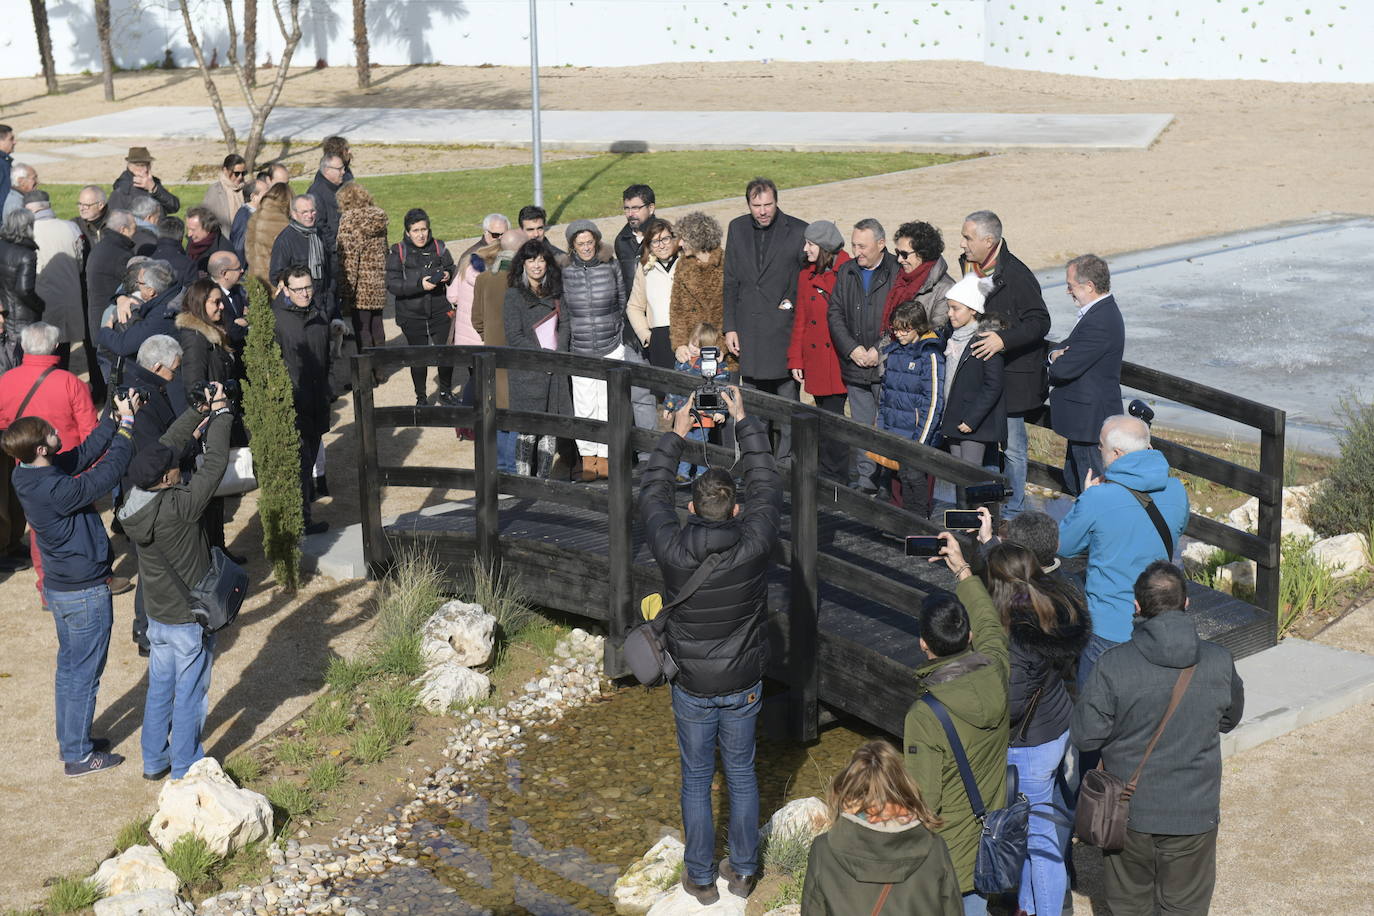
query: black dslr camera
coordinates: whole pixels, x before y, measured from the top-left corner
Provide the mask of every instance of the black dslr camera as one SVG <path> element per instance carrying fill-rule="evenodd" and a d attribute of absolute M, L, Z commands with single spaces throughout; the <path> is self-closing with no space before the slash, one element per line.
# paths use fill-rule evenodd
<path fill-rule="evenodd" d="M 970 485 L 964 488 L 966 503 L 971 506 L 988 505 L 1002 502 L 1012 497 L 1013 493 L 1012 489 L 1008 486 L 994 482 Z"/>
<path fill-rule="evenodd" d="M 214 399 L 214 383 L 206 381 L 190 387 L 185 391 L 188 405 L 199 410 L 207 409 Z M 232 401 L 237 401 L 241 394 L 241 389 L 237 380 L 229 379 L 220 383 L 224 390 L 225 396 Z"/>
<path fill-rule="evenodd" d="M 114 399 L 127 401 L 136 396 L 141 402 L 146 404 L 151 400 L 152 394 L 150 390 L 139 386 L 119 386 L 114 389 Z"/>
<path fill-rule="evenodd" d="M 702 347 L 700 359 L 700 370 L 703 381 L 696 391 L 694 397 L 694 405 L 698 410 L 711 411 L 724 409 L 719 387 L 715 382 L 715 378 L 719 371 L 720 350 L 716 347 Z"/>

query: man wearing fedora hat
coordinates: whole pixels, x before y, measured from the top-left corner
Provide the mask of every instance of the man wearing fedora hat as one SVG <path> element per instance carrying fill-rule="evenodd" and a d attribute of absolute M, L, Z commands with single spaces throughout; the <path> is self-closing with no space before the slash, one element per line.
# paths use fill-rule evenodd
<path fill-rule="evenodd" d="M 107 209 L 132 210 L 133 202 L 140 197 L 152 197 L 160 206 L 164 215 L 175 214 L 180 208 L 179 198 L 168 190 L 152 172 L 153 158 L 146 147 L 131 147 L 126 157 L 126 170 L 115 180 Z"/>

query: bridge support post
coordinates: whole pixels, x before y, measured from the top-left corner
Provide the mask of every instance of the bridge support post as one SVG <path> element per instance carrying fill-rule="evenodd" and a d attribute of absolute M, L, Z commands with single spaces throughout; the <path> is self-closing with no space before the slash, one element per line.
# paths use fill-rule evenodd
<path fill-rule="evenodd" d="M 791 483 L 791 541 L 790 596 L 788 648 L 791 689 L 790 720 L 795 739 L 813 742 L 818 736 L 819 724 L 818 675 L 818 591 L 817 564 L 818 542 L 817 489 L 819 431 L 817 418 L 808 411 L 794 411 L 790 417 L 792 452 Z"/>
<path fill-rule="evenodd" d="M 1260 471 L 1265 477 L 1265 493 L 1258 496 L 1257 533 L 1268 542 L 1268 556 L 1257 558 L 1255 603 L 1271 615 L 1270 620 L 1269 645 L 1277 644 L 1279 620 L 1281 612 L 1280 563 L 1285 440 L 1286 425 L 1282 416 L 1273 429 L 1261 429 L 1260 444 Z"/>
<path fill-rule="evenodd" d="M 365 566 L 370 577 L 377 578 L 385 573 L 391 558 L 381 526 L 380 491 L 375 471 L 378 464 L 376 432 L 372 419 L 374 404 L 373 392 L 374 382 L 372 355 L 364 353 L 355 357 L 352 362 L 352 383 L 354 395 L 355 422 L 358 430 L 358 455 L 357 466 L 360 500 L 360 516 Z"/>
<path fill-rule="evenodd" d="M 496 390 L 495 355 L 489 351 L 474 355 L 475 408 L 474 431 L 475 498 L 475 527 L 477 560 L 481 567 L 489 571 L 493 576 L 499 573 L 499 542 L 497 436 L 495 394 Z"/>
<path fill-rule="evenodd" d="M 635 458 L 632 446 L 633 417 L 631 403 L 631 373 L 628 368 L 619 367 L 607 369 L 607 432 L 609 469 L 607 514 L 609 526 L 608 554 L 610 573 L 608 607 L 608 635 L 604 650 L 604 668 L 608 677 L 621 678 L 631 674 L 623 658 L 622 646 L 626 635 L 635 622 L 635 611 L 632 590 L 632 536 L 634 517 L 632 470 Z"/>

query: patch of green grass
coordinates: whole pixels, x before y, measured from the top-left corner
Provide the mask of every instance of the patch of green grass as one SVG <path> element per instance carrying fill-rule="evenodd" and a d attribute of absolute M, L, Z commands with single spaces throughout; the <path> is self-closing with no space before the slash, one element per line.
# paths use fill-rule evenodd
<path fill-rule="evenodd" d="M 316 805 L 316 799 L 309 789 L 288 780 L 279 780 L 267 788 L 266 795 L 270 803 L 290 820 L 294 820 L 313 811 Z"/>
<path fill-rule="evenodd" d="M 810 836 L 801 831 L 791 830 L 776 836 L 769 835 L 763 845 L 762 858 L 765 873 L 785 873 L 791 875 L 804 873 L 812 842 Z"/>
<path fill-rule="evenodd" d="M 216 869 L 216 877 L 221 879 L 225 886 L 234 886 L 238 884 L 254 885 L 262 883 L 270 874 L 270 863 L 267 857 L 267 841 L 258 840 L 250 843 L 235 852 Z"/>
<path fill-rule="evenodd" d="M 312 767 L 307 776 L 307 785 L 312 792 L 319 794 L 324 794 L 336 788 L 342 783 L 344 776 L 344 767 L 336 761 L 324 761 Z"/>
<path fill-rule="evenodd" d="M 283 740 L 273 750 L 273 754 L 278 761 L 289 766 L 299 767 L 309 765 L 319 756 L 320 750 L 318 744 L 311 740 L 303 738 Z"/>
<path fill-rule="evenodd" d="M 324 676 L 326 685 L 334 692 L 344 694 L 350 693 L 374 675 L 375 671 L 371 662 L 365 659 L 345 659 L 336 655 L 330 658 Z"/>
<path fill-rule="evenodd" d="M 1220 567 L 1229 563 L 1246 559 L 1241 555 L 1226 550 L 1218 549 L 1212 554 L 1204 565 L 1192 573 L 1191 579 L 1210 588 L 1216 588 L 1216 573 Z"/>
<path fill-rule="evenodd" d="M 1339 588 L 1331 568 L 1319 562 L 1309 551 L 1314 539 L 1289 536 L 1283 539 L 1281 547 L 1279 631 L 1280 638 L 1309 610 L 1328 608 Z"/>
<path fill-rule="evenodd" d="M 514 573 L 504 572 L 493 573 L 489 568 L 475 566 L 469 580 L 465 585 L 464 591 L 471 601 L 479 605 L 496 619 L 498 633 L 508 638 L 530 625 L 537 615 L 520 590 L 518 577 Z"/>
<path fill-rule="evenodd" d="M 101 898 L 100 890 L 90 878 L 74 876 L 60 878 L 49 890 L 46 905 L 47 912 L 53 914 L 62 914 L 74 912 L 91 907 Z"/>
<path fill-rule="evenodd" d="M 208 878 L 211 871 L 219 861 L 219 857 L 208 847 L 204 839 L 194 834 L 187 833 L 179 837 L 168 850 L 163 853 L 164 864 L 175 874 L 183 886 L 196 887 Z"/>
<path fill-rule="evenodd" d="M 384 675 L 408 679 L 417 677 L 424 672 L 424 663 L 421 649 L 422 639 L 418 632 L 394 636 L 378 644 L 374 656 L 374 665 L 377 672 Z"/>
<path fill-rule="evenodd" d="M 541 617 L 530 622 L 511 637 L 511 642 L 527 646 L 541 655 L 551 657 L 558 642 L 568 635 L 569 629 Z"/>
<path fill-rule="evenodd" d="M 241 787 L 256 781 L 262 776 L 263 768 L 261 761 L 255 756 L 247 752 L 234 754 L 227 758 L 223 766 L 224 772 Z"/>
<path fill-rule="evenodd" d="M 348 727 L 351 717 L 347 701 L 342 698 L 326 695 L 315 703 L 305 718 L 305 730 L 311 734 L 329 736 L 344 734 Z"/>
<path fill-rule="evenodd" d="M 151 843 L 148 833 L 148 828 L 151 822 L 151 816 L 141 820 L 128 822 L 122 826 L 116 835 L 114 851 L 116 855 L 121 854 L 133 846 L 138 845 L 147 845 Z"/>
<path fill-rule="evenodd" d="M 575 219 L 619 215 L 623 188 L 632 183 L 646 183 L 653 187 L 660 207 L 734 197 L 742 199 L 745 184 L 756 175 L 768 175 L 782 190 L 929 166 L 968 157 L 939 154 L 861 152 L 783 152 L 752 150 L 721 150 L 608 154 L 545 163 L 543 167 L 544 204 L 550 215 L 550 224 L 565 224 Z M 359 178 L 390 217 L 390 240 L 400 239 L 404 213 L 418 201 L 434 202 L 428 208 L 437 237 L 455 239 L 475 236 L 482 217 L 495 210 L 513 217 L 529 201 L 533 182 L 532 164 L 461 171 L 368 177 L 365 167 Z M 44 184 L 58 216 L 72 219 L 76 214 L 75 201 L 81 185 Z M 200 203 L 207 186 L 176 184 L 167 186 L 183 200 L 183 209 Z M 307 175 L 293 180 L 293 189 L 302 193 L 310 181 Z"/>
<path fill-rule="evenodd" d="M 763 905 L 764 912 L 795 904 L 800 905 L 801 901 L 807 867 L 807 863 L 804 860 L 798 872 L 793 873 L 789 879 L 768 902 Z"/>
<path fill-rule="evenodd" d="M 394 744 L 377 726 L 374 725 L 356 734 L 352 743 L 351 750 L 354 758 L 365 764 L 376 763 L 386 758 L 392 751 Z"/>

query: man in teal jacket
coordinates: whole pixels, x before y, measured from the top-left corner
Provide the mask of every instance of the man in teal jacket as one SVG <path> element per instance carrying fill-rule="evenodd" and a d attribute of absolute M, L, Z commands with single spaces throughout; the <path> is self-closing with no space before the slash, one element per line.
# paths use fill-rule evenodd
<path fill-rule="evenodd" d="M 1065 558 L 1087 553 L 1086 592 L 1094 633 L 1079 663 L 1079 686 L 1085 685 L 1097 658 L 1107 649 L 1131 639 L 1134 611 L 1133 584 L 1151 562 L 1169 559 L 1190 517 L 1187 495 L 1180 481 L 1169 476 L 1169 466 L 1163 454 L 1151 448 L 1149 427 L 1137 418 L 1118 414 L 1103 422 L 1098 442 L 1105 471 L 1102 478 L 1089 471 L 1082 494 L 1060 525 L 1059 554 Z M 1168 546 L 1133 490 L 1147 495 L 1159 510 L 1171 535 Z"/>

